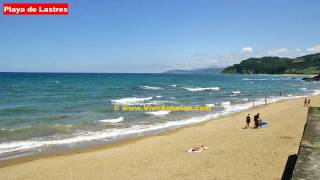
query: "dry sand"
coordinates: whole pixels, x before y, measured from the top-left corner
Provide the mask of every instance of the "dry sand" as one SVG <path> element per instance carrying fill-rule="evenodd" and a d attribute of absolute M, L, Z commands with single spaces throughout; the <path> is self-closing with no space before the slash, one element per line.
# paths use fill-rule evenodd
<path fill-rule="evenodd" d="M 284 101 L 258 107 L 247 111 L 211 121 L 147 137 L 124 141 L 108 145 L 94 147 L 62 153 L 18 159 L 7 162 L 0 162 L 0 180 L 15 179 L 128 179 L 244 179 L 260 179 L 281 179 L 288 156 L 297 153 L 307 115 L 307 108 L 304 108 L 302 99 Z M 262 118 L 270 123 L 270 127 L 257 129 L 243 129 L 246 113 L 252 114 L 260 112 Z M 210 148 L 200 153 L 188 153 L 184 151 L 198 144 L 204 144 Z M 312 105 L 320 106 L 320 97 L 312 97 Z"/>

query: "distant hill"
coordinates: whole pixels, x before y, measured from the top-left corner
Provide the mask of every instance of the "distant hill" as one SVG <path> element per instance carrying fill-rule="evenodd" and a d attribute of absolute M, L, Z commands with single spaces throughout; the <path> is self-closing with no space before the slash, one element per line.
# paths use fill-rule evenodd
<path fill-rule="evenodd" d="M 251 58 L 244 60 L 239 64 L 235 64 L 224 69 L 221 73 L 230 74 L 320 74 L 320 53 L 312 54 L 295 58 L 268 57 L 256 58 Z"/>
<path fill-rule="evenodd" d="M 163 73 L 170 74 L 218 74 L 225 68 L 212 67 L 210 68 L 197 69 L 187 70 L 170 70 Z"/>

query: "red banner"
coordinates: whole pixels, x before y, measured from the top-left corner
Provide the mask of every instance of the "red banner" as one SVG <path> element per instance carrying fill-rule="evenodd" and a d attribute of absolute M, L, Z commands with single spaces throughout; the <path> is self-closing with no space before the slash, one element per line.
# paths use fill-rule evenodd
<path fill-rule="evenodd" d="M 4 3 L 3 6 L 3 15 L 68 15 L 69 11 L 69 7 L 68 3 Z"/>

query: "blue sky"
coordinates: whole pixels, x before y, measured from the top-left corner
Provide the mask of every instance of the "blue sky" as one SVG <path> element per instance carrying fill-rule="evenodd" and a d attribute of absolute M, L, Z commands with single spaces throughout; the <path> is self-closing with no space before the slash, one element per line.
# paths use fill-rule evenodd
<path fill-rule="evenodd" d="M 0 71 L 47 72 L 160 72 L 170 69 L 187 69 L 214 66 L 227 66 L 249 57 L 272 56 L 281 56 L 294 57 L 311 53 L 320 52 L 320 25 L 319 0 L 270 0 L 266 1 L 252 0 L 223 0 L 219 1 L 211 0 L 115 0 L 95 1 L 80 0 L 76 1 L 68 1 L 70 8 L 69 16 L 0 16 Z M 25 1 L 15 1 L 16 2 L 49 2 L 47 1 Z M 1 7 L 3 2 L 11 2 L 1 0 Z"/>

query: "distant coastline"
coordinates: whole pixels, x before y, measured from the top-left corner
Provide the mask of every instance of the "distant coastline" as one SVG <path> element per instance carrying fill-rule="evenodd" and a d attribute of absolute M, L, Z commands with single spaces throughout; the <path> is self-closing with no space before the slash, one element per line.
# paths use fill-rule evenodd
<path fill-rule="evenodd" d="M 210 68 L 205 68 L 195 69 L 187 70 L 179 69 L 169 70 L 162 73 L 166 74 L 219 74 L 225 69 L 222 67 L 208 67 Z"/>

